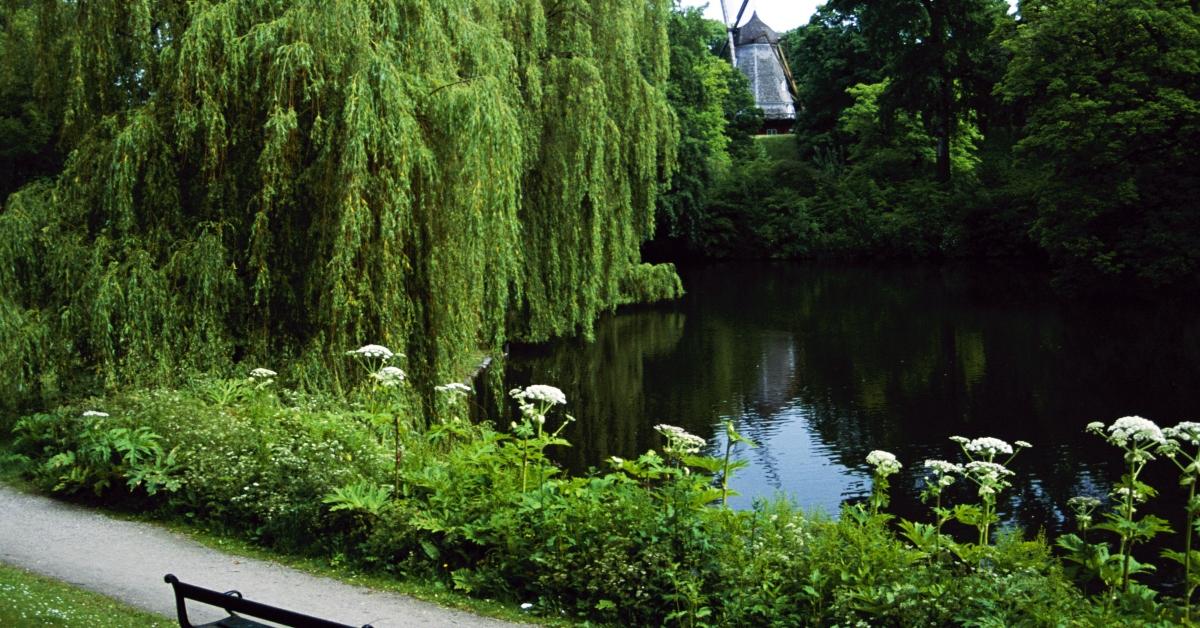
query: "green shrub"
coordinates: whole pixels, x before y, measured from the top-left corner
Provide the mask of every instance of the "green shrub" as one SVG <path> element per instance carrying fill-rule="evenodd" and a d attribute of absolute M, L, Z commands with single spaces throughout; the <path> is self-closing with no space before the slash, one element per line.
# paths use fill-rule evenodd
<path fill-rule="evenodd" d="M 700 439 L 662 424 L 663 446 L 634 460 L 610 459 L 610 469 L 566 478 L 546 453 L 569 444 L 558 435 L 570 418 L 561 411 L 562 391 L 542 385 L 514 391 L 522 418 L 504 431 L 456 418 L 417 420 L 405 414 L 404 395 L 378 377 L 381 367 L 342 400 L 277 390 L 270 380 L 211 380 L 185 390 L 129 392 L 86 404 L 109 413 L 84 415 L 79 406 L 24 417 L 16 424 L 15 458 L 23 459 L 27 474 L 51 491 L 101 495 L 108 504 L 157 508 L 160 513 L 251 538 L 262 544 L 409 577 L 431 578 L 466 593 L 532 604 L 534 612 L 628 625 L 964 625 L 981 626 L 1154 624 L 1185 618 L 1183 605 L 1135 582 L 1115 596 L 1087 596 L 1070 580 L 1042 537 L 1024 540 L 1014 530 L 980 531 L 972 543 L 957 543 L 936 526 L 895 520 L 884 512 L 887 487 L 880 481 L 870 507 L 850 504 L 837 519 L 802 512 L 785 501 L 761 502 L 745 512 L 720 507 L 724 476 L 737 462 L 699 455 Z M 445 386 L 438 407 L 453 408 L 465 387 Z M 972 505 L 937 502 L 930 505 L 952 514 Z M 961 438 L 969 458 L 976 442 Z M 995 438 L 976 439 L 1004 450 Z M 939 460 L 949 474 L 959 466 Z M 873 451 L 875 462 L 891 458 Z"/>
<path fill-rule="evenodd" d="M 618 300 L 620 304 L 648 303 L 676 299 L 682 296 L 684 292 L 681 281 L 672 263 L 652 264 L 633 264 L 620 282 L 620 296 Z"/>

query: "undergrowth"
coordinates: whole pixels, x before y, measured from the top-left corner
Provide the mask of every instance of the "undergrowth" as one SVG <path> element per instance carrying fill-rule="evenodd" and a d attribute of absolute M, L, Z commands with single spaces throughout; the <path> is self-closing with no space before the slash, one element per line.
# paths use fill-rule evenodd
<path fill-rule="evenodd" d="M 320 558 L 390 577 L 438 582 L 472 596 L 505 600 L 538 614 L 625 625 L 1057 625 L 1168 624 L 1185 621 L 1186 604 L 1124 579 L 1097 595 L 1084 593 L 1078 568 L 1069 574 L 1046 539 L 994 528 L 996 495 L 1006 489 L 1003 440 L 962 438 L 966 465 L 937 461 L 928 487 L 944 486 L 956 472 L 978 484 L 981 504 L 946 504 L 931 490 L 932 524 L 897 520 L 886 513 L 886 478 L 901 464 L 885 452 L 872 452 L 877 490 L 869 504 L 848 505 L 837 519 L 801 511 L 785 501 L 761 501 L 745 512 L 724 508 L 728 475 L 739 466 L 728 455 L 704 456 L 702 439 L 661 424 L 662 446 L 631 460 L 612 458 L 606 468 L 568 478 L 545 454 L 550 448 L 570 445 L 558 434 L 569 418 L 561 391 L 545 385 L 512 391 L 522 419 L 505 428 L 467 420 L 464 385 L 442 386 L 430 416 L 416 416 L 399 368 L 380 376 L 391 354 L 359 354 L 370 375 L 343 399 L 282 390 L 265 370 L 257 378 L 199 381 L 182 390 L 131 391 L 24 417 L 16 423 L 8 461 L 45 490 L 195 524 L 279 551 Z M 957 542 L 941 528 L 958 523 L 979 529 L 978 542 Z"/>

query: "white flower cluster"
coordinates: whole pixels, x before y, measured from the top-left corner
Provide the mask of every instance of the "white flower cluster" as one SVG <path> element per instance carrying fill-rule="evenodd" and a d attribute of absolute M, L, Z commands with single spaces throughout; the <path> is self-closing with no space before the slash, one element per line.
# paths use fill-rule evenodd
<path fill-rule="evenodd" d="M 397 386 L 403 382 L 406 377 L 404 371 L 397 367 L 393 366 L 384 366 L 374 373 L 372 373 L 372 377 L 378 381 L 381 385 L 389 387 Z"/>
<path fill-rule="evenodd" d="M 982 479 L 986 479 L 992 481 L 1000 481 L 1003 477 L 1015 475 L 1015 473 L 1001 464 L 987 461 L 978 460 L 969 462 L 965 465 L 964 469 L 967 474 Z"/>
<path fill-rule="evenodd" d="M 654 429 L 664 436 L 668 442 L 667 450 L 685 453 L 698 453 L 706 444 L 705 439 L 689 433 L 680 427 L 666 424 L 654 425 Z"/>
<path fill-rule="evenodd" d="M 270 379 L 275 377 L 278 375 L 275 371 L 265 368 L 256 368 L 250 371 L 249 377 L 252 379 Z"/>
<path fill-rule="evenodd" d="M 1152 421 L 1138 416 L 1126 416 L 1118 419 L 1107 428 L 1108 438 L 1113 444 L 1123 447 L 1131 440 L 1136 445 L 1141 443 L 1166 444 L 1166 438 L 1159 426 Z M 1095 424 L 1089 424 L 1089 430 Z"/>
<path fill-rule="evenodd" d="M 347 353 L 350 355 L 361 358 L 389 360 L 395 355 L 392 351 L 385 346 L 374 344 L 367 344 Z"/>
<path fill-rule="evenodd" d="M 108 413 L 100 411 L 92 410 L 87 410 L 82 413 L 82 416 L 85 417 L 106 418 L 110 416 Z"/>
<path fill-rule="evenodd" d="M 981 437 L 969 441 L 962 445 L 968 453 L 975 454 L 980 454 L 990 459 L 997 454 L 1013 454 L 1013 447 L 1008 443 L 1000 439 L 992 437 Z"/>
<path fill-rule="evenodd" d="M 1200 445 L 1200 423 L 1194 422 L 1182 422 L 1173 427 L 1165 428 L 1162 431 L 1165 437 L 1176 441 L 1181 444 Z"/>
<path fill-rule="evenodd" d="M 880 475 L 885 477 L 896 473 L 902 468 L 902 464 L 896 459 L 895 455 L 889 452 L 881 450 L 873 450 L 867 455 L 866 459 L 867 463 L 875 467 L 875 472 Z"/>
<path fill-rule="evenodd" d="M 553 405 L 565 405 L 567 402 L 565 395 L 559 388 L 547 385 L 530 385 L 524 389 L 516 388 L 510 391 L 510 395 L 516 399 L 528 403 L 536 402 L 547 403 Z"/>
<path fill-rule="evenodd" d="M 1131 498 L 1132 502 L 1139 503 L 1146 500 L 1146 495 L 1139 491 L 1133 490 L 1127 487 L 1119 487 L 1112 490 L 1110 494 L 1114 497 L 1122 501 Z"/>
<path fill-rule="evenodd" d="M 435 386 L 435 390 L 439 392 L 445 392 L 457 395 L 468 395 L 471 391 L 470 387 L 460 382 L 454 382 L 446 384 Z"/>
<path fill-rule="evenodd" d="M 924 468 L 933 470 L 937 478 L 937 483 L 943 487 L 949 486 L 955 482 L 955 474 L 960 474 L 964 472 L 963 466 L 943 460 L 933 459 L 929 459 L 924 462 Z"/>
<path fill-rule="evenodd" d="M 1094 497 L 1086 496 L 1076 496 L 1067 500 L 1068 507 L 1077 512 L 1089 512 L 1100 506 L 1100 500 Z"/>

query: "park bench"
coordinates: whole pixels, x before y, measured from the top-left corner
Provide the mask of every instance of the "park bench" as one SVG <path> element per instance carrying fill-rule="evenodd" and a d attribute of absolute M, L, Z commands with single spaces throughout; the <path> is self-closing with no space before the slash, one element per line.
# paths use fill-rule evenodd
<path fill-rule="evenodd" d="M 244 599 L 241 593 L 237 591 L 220 592 L 181 582 L 175 575 L 167 574 L 163 580 L 172 585 L 175 597 L 178 620 L 181 628 L 243 628 L 268 627 L 268 625 L 245 618 L 244 615 L 281 625 L 297 628 L 357 628 L 349 625 L 313 617 L 308 615 Z M 224 609 L 230 616 L 214 622 L 198 625 L 191 624 L 187 617 L 186 600 L 193 600 L 200 603 Z M 361 628 L 372 628 L 369 624 Z"/>

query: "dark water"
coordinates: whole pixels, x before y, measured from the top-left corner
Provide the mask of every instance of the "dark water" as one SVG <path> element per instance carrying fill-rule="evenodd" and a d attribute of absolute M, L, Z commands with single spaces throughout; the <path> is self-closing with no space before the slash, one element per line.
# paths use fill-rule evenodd
<path fill-rule="evenodd" d="M 712 455 L 724 452 L 722 421 L 729 420 L 761 447 L 735 451 L 751 464 L 735 478 L 739 508 L 758 498 L 784 494 L 802 508 L 836 514 L 843 501 L 861 499 L 870 487 L 866 453 L 879 448 L 895 453 L 906 467 L 893 482 L 893 513 L 924 521 L 930 514 L 917 498 L 925 458 L 961 459 L 950 435 L 991 436 L 1034 444 L 1011 464 L 1017 475 L 1002 514 L 1010 524 L 1053 533 L 1071 525 L 1062 514 L 1067 498 L 1081 493 L 1102 497 L 1121 471 L 1121 453 L 1082 431 L 1087 422 L 1138 414 L 1167 425 L 1200 418 L 1200 320 L 1194 307 L 1118 303 L 1061 304 L 1041 281 L 1013 272 L 959 268 L 833 268 L 791 264 L 738 264 L 683 270 L 686 298 L 667 305 L 625 309 L 598 322 L 593 343 L 577 340 L 514 349 L 505 369 L 505 388 L 543 382 L 563 388 L 577 422 L 564 433 L 575 446 L 555 454 L 566 467 L 580 473 L 612 456 L 631 457 L 662 444 L 652 425 L 672 423 L 708 439 Z M 1179 520 L 1183 504 L 1169 463 L 1155 462 L 1147 476 L 1163 490 L 1154 509 Z M 963 486 L 959 498 L 975 502 Z"/>

